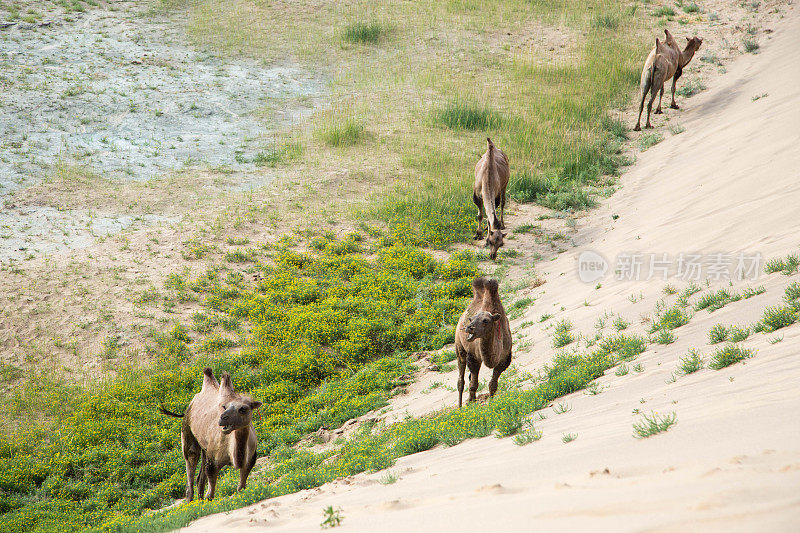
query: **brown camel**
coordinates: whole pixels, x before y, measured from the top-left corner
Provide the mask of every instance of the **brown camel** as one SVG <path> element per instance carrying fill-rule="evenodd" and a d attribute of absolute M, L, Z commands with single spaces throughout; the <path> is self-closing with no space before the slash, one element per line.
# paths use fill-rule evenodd
<path fill-rule="evenodd" d="M 641 95 L 639 114 L 634 131 L 641 131 L 640 122 L 646 96 L 649 91 L 651 95 L 648 104 L 648 112 L 645 128 L 653 128 L 650 119 L 652 105 L 657 93 L 659 94 L 659 101 L 655 114 L 662 113 L 661 105 L 666 81 L 672 78 L 672 99 L 670 107 L 674 109 L 680 109 L 675 100 L 676 83 L 682 74 L 683 68 L 689 63 L 702 43 L 702 39 L 697 37 L 687 38 L 687 45 L 682 52 L 669 31 L 665 29 L 666 38 L 663 44 L 657 37 L 656 45 L 649 55 L 642 72 L 640 85 Z"/>
<path fill-rule="evenodd" d="M 455 343 L 459 374 L 457 385 L 459 396 L 459 408 L 462 404 L 465 369 L 469 366 L 470 374 L 469 401 L 475 401 L 478 385 L 478 375 L 482 363 L 494 371 L 489 386 L 489 393 L 492 398 L 496 392 L 500 375 L 507 369 L 511 361 L 512 340 L 509 322 L 499 296 L 499 285 L 497 280 L 479 277 L 474 279 L 472 284 L 473 298 L 460 318 L 456 328 Z"/>
<path fill-rule="evenodd" d="M 217 382 L 210 368 L 205 368 L 202 390 L 192 398 L 184 414 L 173 413 L 161 406 L 159 410 L 163 414 L 183 418 L 181 434 L 182 438 L 182 448 L 186 465 L 187 484 L 185 496 L 186 501 L 192 501 L 194 494 L 194 480 L 198 459 L 202 462 L 197 479 L 198 491 L 202 499 L 206 481 L 210 482 L 207 500 L 213 499 L 219 472 L 227 464 L 241 470 L 238 490 L 245 489 L 247 478 L 255 463 L 256 458 L 257 438 L 252 422 L 252 412 L 263 404 L 235 392 L 229 373 L 222 372 L 221 383 Z"/>
<path fill-rule="evenodd" d="M 486 246 L 491 248 L 490 256 L 492 260 L 496 260 L 498 250 L 503 244 L 503 238 L 507 235 L 500 230 L 505 229 L 504 220 L 505 194 L 509 179 L 509 163 L 506 154 L 501 150 L 495 147 L 491 140 L 487 138 L 488 148 L 475 167 L 475 180 L 473 188 L 473 201 L 478 208 L 477 223 L 477 230 L 474 238 L 478 240 L 482 238 L 482 220 L 485 215 L 487 219 L 487 235 Z M 500 206 L 500 218 L 497 217 L 497 206 Z"/>

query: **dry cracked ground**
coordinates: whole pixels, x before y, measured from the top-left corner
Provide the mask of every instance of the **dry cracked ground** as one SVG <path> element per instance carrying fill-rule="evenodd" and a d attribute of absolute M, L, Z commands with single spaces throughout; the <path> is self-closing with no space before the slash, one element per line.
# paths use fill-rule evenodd
<path fill-rule="evenodd" d="M 192 302 L 170 303 L 150 311 L 140 305 L 156 292 L 179 258 L 194 260 L 187 268 L 203 270 L 206 251 L 243 245 L 256 203 L 253 191 L 265 191 L 280 172 L 275 169 L 276 147 L 296 123 L 310 115 L 323 97 L 327 81 L 289 60 L 268 64 L 246 59 L 224 60 L 191 44 L 182 21 L 146 2 L 11 2 L 0 2 L 0 235 L 0 351 L 3 363 L 21 369 L 26 363 L 48 361 L 72 371 L 104 366 L 105 359 L 138 354 L 149 331 L 193 311 Z M 234 228 L 239 237 L 229 246 L 225 228 Z M 212 244 L 197 247 L 198 235 Z"/>

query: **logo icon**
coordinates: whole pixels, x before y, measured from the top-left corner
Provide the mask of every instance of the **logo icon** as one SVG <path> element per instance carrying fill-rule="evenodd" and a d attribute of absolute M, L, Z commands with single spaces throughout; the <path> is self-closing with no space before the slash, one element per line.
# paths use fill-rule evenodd
<path fill-rule="evenodd" d="M 580 254 L 577 259 L 578 278 L 585 283 L 590 283 L 603 278 L 609 269 L 609 262 L 600 254 L 591 250 L 583 250 Z"/>

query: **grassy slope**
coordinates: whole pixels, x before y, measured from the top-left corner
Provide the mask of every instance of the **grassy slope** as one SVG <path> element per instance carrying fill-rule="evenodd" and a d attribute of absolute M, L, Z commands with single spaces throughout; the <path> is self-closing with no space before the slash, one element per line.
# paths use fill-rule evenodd
<path fill-rule="evenodd" d="M 252 289 L 233 270 L 215 269 L 181 289 L 203 298 L 207 313 L 193 325 L 200 332 L 204 321 L 245 321 L 254 332 L 242 350 L 230 350 L 231 340 L 217 334 L 190 346 L 181 326 L 161 336 L 159 362 L 151 369 L 132 369 L 92 390 L 76 390 L 62 383 L 31 379 L 9 402 L 18 420 L 37 420 L 43 411 L 53 417 L 19 427 L 12 438 L 1 439 L 0 531 L 83 529 L 91 524 L 112 530 L 172 528 L 195 516 L 315 485 L 341 475 L 387 466 L 397 456 L 499 430 L 510 435 L 523 416 L 547 400 L 584 385 L 611 363 L 607 349 L 564 364 L 557 361 L 547 380 L 530 393 L 509 392 L 509 399 L 415 422 L 347 444 L 336 461 L 288 448 L 304 434 L 378 407 L 410 371 L 402 351 L 435 348 L 449 341 L 477 264 L 468 253 L 438 264 L 415 246 L 443 246 L 467 236 L 474 212 L 468 194 L 472 166 L 488 134 L 512 156 L 514 197 L 562 209 L 586 207 L 603 174 L 613 173 L 616 125 L 607 119 L 607 110 L 623 102 L 636 80 L 640 42 L 613 30 L 631 27 L 636 15 L 626 2 L 563 3 L 450 1 L 398 6 L 389 2 L 343 8 L 299 2 L 277 8 L 268 4 L 202 2 L 190 5 L 190 31 L 201 45 L 271 60 L 289 55 L 331 74 L 331 106 L 312 117 L 307 131 L 291 132 L 305 148 L 303 157 L 311 173 L 344 166 L 371 186 L 386 185 L 396 190 L 364 204 L 359 216 L 387 221 L 390 230 L 381 238 L 372 228 L 342 241 L 322 237 L 293 244 L 289 239 L 267 251 L 262 284 Z M 261 454 L 271 453 L 273 470 L 255 478 L 246 492 L 233 496 L 234 472 L 224 476 L 218 502 L 187 506 L 158 517 L 133 518 L 180 496 L 184 484 L 176 423 L 158 418 L 153 407 L 161 400 L 180 408 L 197 388 L 202 365 L 231 370 L 238 386 L 266 402 L 257 421 Z M 552 25 L 560 26 L 574 44 L 575 55 L 558 59 L 514 39 Z M 308 255 L 294 250 L 292 244 L 310 245 Z"/>

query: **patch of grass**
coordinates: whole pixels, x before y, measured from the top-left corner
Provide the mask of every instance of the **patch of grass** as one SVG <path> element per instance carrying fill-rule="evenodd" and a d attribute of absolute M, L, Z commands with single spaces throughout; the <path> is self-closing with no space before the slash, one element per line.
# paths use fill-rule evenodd
<path fill-rule="evenodd" d="M 613 327 L 618 331 L 622 331 L 627 329 L 630 323 L 621 316 L 617 316 L 612 322 Z"/>
<path fill-rule="evenodd" d="M 564 402 L 553 406 L 553 410 L 555 414 L 562 414 L 570 411 L 572 408 L 571 404 Z"/>
<path fill-rule="evenodd" d="M 689 2 L 691 3 L 684 4 L 682 7 L 683 11 L 687 13 L 696 13 L 701 12 L 701 10 L 699 6 L 694 2 Z"/>
<path fill-rule="evenodd" d="M 751 327 L 731 326 L 729 330 L 729 340 L 735 343 L 740 342 L 746 340 L 750 336 L 751 332 Z"/>
<path fill-rule="evenodd" d="M 568 433 L 563 435 L 562 436 L 562 442 L 566 444 L 567 443 L 571 442 L 577 439 L 578 435 L 573 433 Z"/>
<path fill-rule="evenodd" d="M 397 473 L 390 470 L 388 470 L 380 477 L 379 482 L 383 485 L 388 485 L 393 484 L 399 479 L 399 475 Z"/>
<path fill-rule="evenodd" d="M 666 6 L 662 6 L 652 12 L 652 15 L 658 17 L 665 17 L 669 18 L 675 16 L 675 11 L 672 7 Z"/>
<path fill-rule="evenodd" d="M 456 367 L 452 363 L 456 358 L 456 354 L 454 350 L 447 350 L 436 354 L 431 358 L 431 362 L 436 371 L 441 372 L 448 372 L 454 369 Z"/>
<path fill-rule="evenodd" d="M 786 275 L 792 275 L 798 272 L 800 265 L 800 255 L 796 254 L 790 254 L 783 258 L 774 258 L 766 262 L 764 269 L 765 273 L 770 273 L 781 272 Z"/>
<path fill-rule="evenodd" d="M 352 118 L 346 118 L 344 119 L 330 122 L 320 127 L 315 130 L 315 135 L 323 141 L 326 145 L 333 147 L 347 147 L 355 145 L 365 139 L 366 135 L 364 125 Z"/>
<path fill-rule="evenodd" d="M 621 363 L 615 372 L 615 375 L 621 377 L 626 375 L 629 373 L 629 369 L 627 365 L 625 363 Z"/>
<path fill-rule="evenodd" d="M 800 300 L 800 283 L 794 281 L 785 288 L 784 300 L 787 304 L 792 305 L 796 305 Z"/>
<path fill-rule="evenodd" d="M 628 361 L 632 359 L 637 355 L 645 351 L 647 347 L 647 342 L 645 338 L 637 335 L 632 335 L 620 334 L 615 336 L 603 339 L 598 344 L 598 349 L 602 352 L 617 357 L 622 360 Z"/>
<path fill-rule="evenodd" d="M 742 296 L 726 289 L 720 289 L 720 290 L 706 294 L 698 300 L 694 307 L 695 311 L 699 311 L 705 309 L 711 312 L 719 309 L 732 302 L 740 300 Z"/>
<path fill-rule="evenodd" d="M 677 305 L 675 305 L 659 314 L 651 326 L 650 333 L 654 333 L 659 330 L 663 329 L 672 330 L 684 325 L 689 322 L 691 316 L 687 310 Z"/>
<path fill-rule="evenodd" d="M 696 372 L 704 367 L 705 361 L 697 349 L 690 349 L 687 355 L 679 360 L 678 371 L 683 375 L 687 375 Z"/>
<path fill-rule="evenodd" d="M 664 138 L 662 134 L 657 132 L 653 132 L 647 133 L 641 135 L 639 139 L 639 147 L 642 152 L 646 151 L 651 147 L 661 142 Z"/>
<path fill-rule="evenodd" d="M 757 39 L 749 36 L 744 38 L 742 42 L 743 46 L 745 52 L 750 53 L 757 53 L 760 48 L 760 44 L 759 44 Z"/>
<path fill-rule="evenodd" d="M 592 22 L 592 26 L 597 29 L 614 30 L 619 26 L 620 22 L 620 18 L 617 14 L 609 12 L 601 13 L 596 15 Z"/>
<path fill-rule="evenodd" d="M 301 144 L 297 142 L 287 143 L 281 145 L 268 148 L 257 153 L 253 159 L 253 163 L 257 166 L 262 166 L 275 167 L 280 164 L 292 161 L 298 159 L 302 156 L 303 149 Z M 337 139 L 333 142 L 339 142 Z"/>
<path fill-rule="evenodd" d="M 474 102 L 454 100 L 448 103 L 442 108 L 435 113 L 434 118 L 436 122 L 448 128 L 469 130 L 488 131 L 501 127 L 502 121 L 501 115 L 497 112 Z"/>
<path fill-rule="evenodd" d="M 553 337 L 553 344 L 554 348 L 561 348 L 575 341 L 575 336 L 571 333 L 572 325 L 568 320 L 564 319 L 556 324 Z"/>
<path fill-rule="evenodd" d="M 343 39 L 347 42 L 361 44 L 376 44 L 388 33 L 389 29 L 379 22 L 375 21 L 365 22 L 358 21 L 347 25 L 344 30 L 343 35 Z"/>
<path fill-rule="evenodd" d="M 727 327 L 721 324 L 716 324 L 709 332 L 709 344 L 716 344 L 728 340 L 730 333 Z"/>
<path fill-rule="evenodd" d="M 659 433 L 664 432 L 677 423 L 677 417 L 675 412 L 662 416 L 652 411 L 649 416 L 643 414 L 640 422 L 633 424 L 633 436 L 638 439 L 647 438 Z"/>
<path fill-rule="evenodd" d="M 525 223 L 527 224 L 522 224 L 518 226 L 514 229 L 514 233 L 522 234 L 533 233 L 537 233 L 541 231 L 541 227 L 535 224 Z"/>
<path fill-rule="evenodd" d="M 542 431 L 538 431 L 534 429 L 531 423 L 529 428 L 516 434 L 513 439 L 514 444 L 519 446 L 523 446 L 539 440 L 541 439 L 542 435 Z"/>
<path fill-rule="evenodd" d="M 706 87 L 702 80 L 694 78 L 676 90 L 676 94 L 688 98 L 706 89 Z"/>
<path fill-rule="evenodd" d="M 707 52 L 701 56 L 700 59 L 703 62 L 709 63 L 715 65 L 721 65 L 721 62 L 715 53 Z"/>
<path fill-rule="evenodd" d="M 676 338 L 674 334 L 671 330 L 665 329 L 659 330 L 654 339 L 657 344 L 667 345 L 675 342 Z"/>
<path fill-rule="evenodd" d="M 755 331 L 762 331 L 766 333 L 770 333 L 777 330 L 794 324 L 798 319 L 798 311 L 789 306 L 775 306 L 766 308 L 762 317 L 755 327 Z"/>
<path fill-rule="evenodd" d="M 323 529 L 336 527 L 340 526 L 343 519 L 344 518 L 341 514 L 341 509 L 336 508 L 336 510 L 333 506 L 329 506 L 323 509 L 323 522 L 320 524 Z"/>
<path fill-rule="evenodd" d="M 754 351 L 751 349 L 745 349 L 733 344 L 728 344 L 714 352 L 709 363 L 709 367 L 713 369 L 718 370 L 739 362 L 754 355 Z"/>
<path fill-rule="evenodd" d="M 750 287 L 746 287 L 742 292 L 742 296 L 745 300 L 755 296 L 762 294 L 767 291 L 763 285 L 754 288 Z"/>
<path fill-rule="evenodd" d="M 509 319 L 513 319 L 517 318 L 523 314 L 524 310 L 528 308 L 533 302 L 533 298 L 526 297 L 515 301 L 508 307 L 507 314 Z"/>

